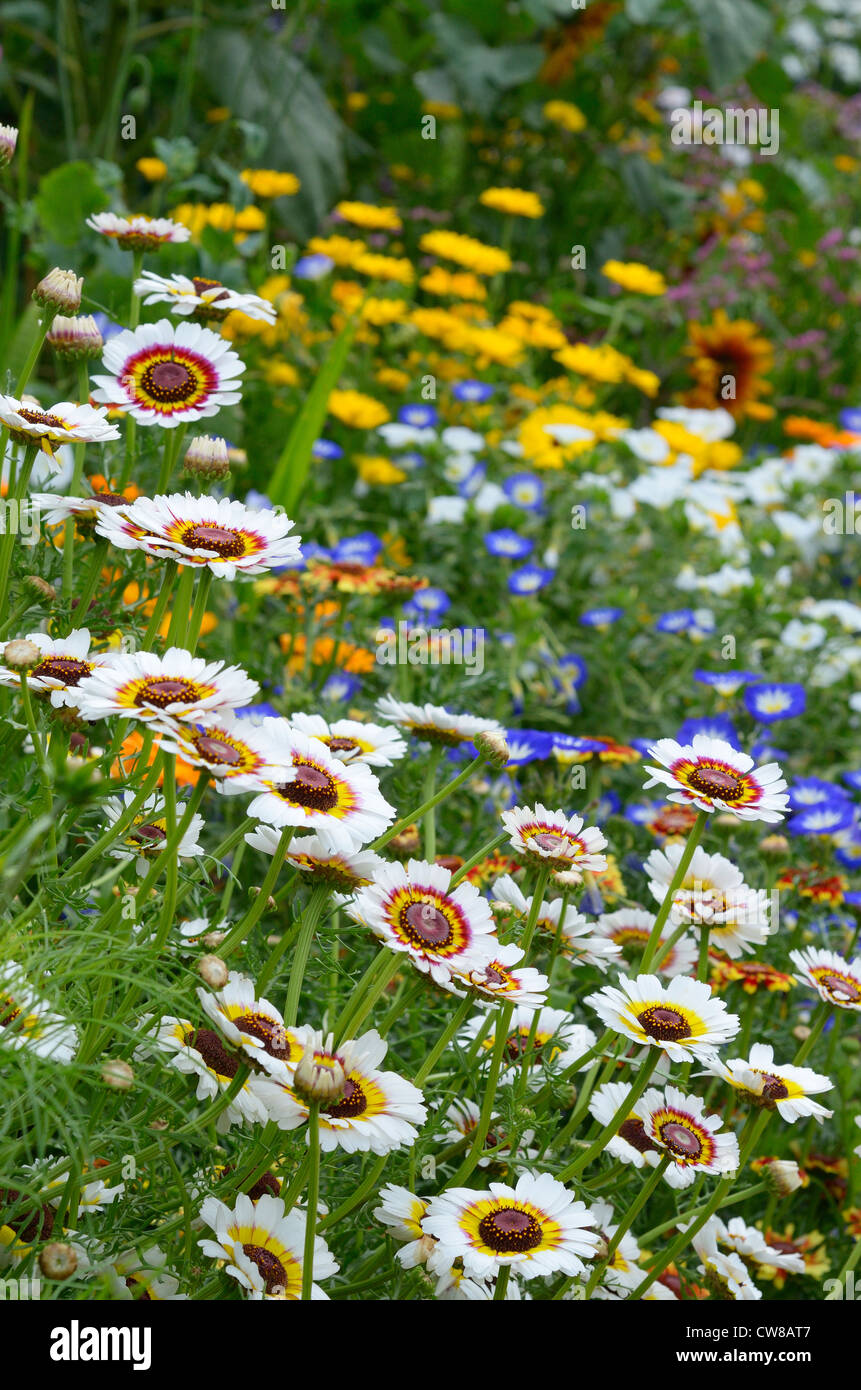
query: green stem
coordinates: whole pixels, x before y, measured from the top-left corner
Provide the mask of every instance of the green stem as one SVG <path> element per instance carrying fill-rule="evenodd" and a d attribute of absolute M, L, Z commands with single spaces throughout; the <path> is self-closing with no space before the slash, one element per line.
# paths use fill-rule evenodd
<path fill-rule="evenodd" d="M 312 1295 L 314 1252 L 319 1194 L 320 1162 L 319 1127 L 319 1101 L 312 1101 L 309 1106 L 308 1122 L 309 1172 L 306 1199 L 306 1218 L 301 1297 L 304 1302 L 310 1300 Z"/>
<path fill-rule="evenodd" d="M 631 1112 L 644 1091 L 661 1054 L 661 1048 L 651 1048 L 649 1056 L 641 1066 L 639 1075 L 633 1084 L 631 1090 L 608 1123 L 602 1129 L 591 1146 L 573 1162 L 556 1175 L 559 1180 L 564 1182 L 576 1176 L 604 1150 L 608 1139 L 615 1135 L 623 1122 Z"/>
<path fill-rule="evenodd" d="M 677 867 L 658 912 L 640 966 L 640 974 L 648 973 L 664 927 L 670 912 L 676 892 L 681 885 L 705 828 L 707 813 L 700 810 L 688 837 Z"/>
<path fill-rule="evenodd" d="M 314 891 L 303 915 L 301 927 L 292 963 L 284 1012 L 284 1024 L 289 1028 L 295 1025 L 297 1020 L 302 987 L 315 931 L 324 907 L 330 896 L 328 887 L 323 886 Z M 258 983 L 258 991 L 269 979 L 265 970 Z"/>
<path fill-rule="evenodd" d="M 262 886 L 248 911 L 234 926 L 214 953 L 225 959 L 232 954 L 250 932 L 265 912 L 269 898 L 282 866 L 293 832 L 294 827 L 288 826 L 283 830 Z"/>
<path fill-rule="evenodd" d="M 479 756 L 474 759 L 462 771 L 431 798 L 426 801 L 415 810 L 399 820 L 368 847 L 373 851 L 378 851 L 408 826 L 424 818 L 426 813 L 437 806 L 463 784 L 477 767 L 482 763 L 483 759 Z"/>

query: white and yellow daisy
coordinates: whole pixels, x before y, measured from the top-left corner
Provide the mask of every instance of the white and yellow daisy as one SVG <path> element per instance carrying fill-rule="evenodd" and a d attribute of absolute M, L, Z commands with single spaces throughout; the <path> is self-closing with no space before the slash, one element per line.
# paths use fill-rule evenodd
<path fill-rule="evenodd" d="M 710 985 L 683 977 L 674 977 L 665 987 L 655 975 L 640 975 L 632 979 L 619 975 L 619 989 L 609 986 L 587 997 L 585 1002 L 595 1010 L 606 1026 L 618 1031 L 640 1045 L 654 1046 L 664 1050 L 672 1061 L 685 1061 L 714 1054 L 719 1047 L 736 1035 L 740 1026 L 738 1016 L 728 1014 L 724 1001 L 713 998 Z"/>
<path fill-rule="evenodd" d="M 228 341 L 198 324 L 183 322 L 176 325 L 165 319 L 118 333 L 106 342 L 102 361 L 107 375 L 94 375 L 93 399 L 125 412 L 139 424 L 171 428 L 216 414 L 223 407 L 237 404 L 241 398 L 240 379 L 245 368 L 237 354 L 230 350 Z"/>
<path fill-rule="evenodd" d="M 576 815 L 568 816 L 562 809 L 552 812 L 538 802 L 534 807 L 517 807 L 503 812 L 501 819 L 509 835 L 509 843 L 515 852 L 521 854 L 531 862 L 568 871 L 602 873 L 607 869 L 607 860 L 601 852 L 607 845 L 606 837 L 595 827 L 584 828 L 583 819 Z"/>
<path fill-rule="evenodd" d="M 594 921 L 593 930 L 598 937 L 604 937 L 618 947 L 618 951 L 627 963 L 634 964 L 640 960 L 650 938 L 656 915 L 638 907 L 624 907 L 613 912 L 602 914 Z M 684 935 L 675 941 L 667 954 L 661 958 L 655 968 L 665 976 L 686 975 L 696 966 L 698 955 L 697 945 L 692 936 Z M 665 926 L 661 934 L 657 951 L 658 957 L 672 934 Z"/>
<path fill-rule="evenodd" d="M 235 1078 L 242 1059 L 240 1054 L 225 1046 L 223 1038 L 211 1028 L 197 1026 L 185 1019 L 165 1015 L 161 1020 L 154 1046 L 173 1054 L 169 1063 L 181 1072 L 198 1078 L 196 1095 L 199 1100 L 211 1099 L 229 1089 Z M 265 1123 L 268 1117 L 263 1103 L 251 1087 L 253 1078 L 247 1077 L 229 1105 L 219 1113 L 216 1122 L 218 1132 L 223 1133 L 235 1123 Z"/>
<path fill-rule="evenodd" d="M 666 1182 L 674 1188 L 683 1188 L 692 1184 L 701 1173 L 724 1173 L 736 1171 L 739 1164 L 739 1147 L 735 1134 L 728 1131 L 719 1133 L 722 1121 L 719 1115 L 706 1114 L 703 1099 L 686 1095 L 674 1086 L 668 1085 L 663 1092 L 653 1088 L 647 1089 L 637 1107 L 642 1116 L 645 1133 L 657 1147 L 660 1157 L 668 1156 L 671 1161 L 664 1174 Z"/>
<path fill-rule="evenodd" d="M 421 1090 L 395 1072 L 378 1070 L 387 1052 L 387 1044 L 375 1029 L 358 1038 L 340 1043 L 334 1051 L 346 1079 L 342 1095 L 319 1108 L 319 1142 L 324 1153 L 340 1148 L 350 1153 L 370 1152 L 380 1155 L 413 1144 L 418 1136 L 417 1126 L 423 1125 L 427 1114 Z M 293 1082 L 256 1078 L 253 1084 L 271 1119 L 283 1130 L 292 1130 L 306 1123 L 309 1112 L 309 1097 Z M 318 1051 L 318 1036 L 312 1028 L 296 1029 L 304 1047 Z"/>
<path fill-rule="evenodd" d="M 326 830 L 322 829 L 318 834 L 292 840 L 286 855 L 287 862 L 316 881 L 328 884 L 341 894 L 352 894 L 355 889 L 370 884 L 387 861 L 372 851 L 345 849 L 332 841 Z M 276 853 L 281 836 L 273 827 L 261 824 L 254 830 L 247 833 L 245 839 L 249 845 L 271 856 Z"/>
<path fill-rule="evenodd" d="M 762 1298 L 762 1292 L 754 1285 L 744 1264 L 736 1253 L 726 1254 L 718 1250 L 714 1228 L 706 1225 L 692 1239 L 693 1247 L 702 1262 L 698 1270 L 705 1278 L 705 1282 L 714 1296 L 720 1299 L 730 1299 L 736 1301 L 756 1301 Z"/>
<path fill-rule="evenodd" d="M 799 977 L 815 988 L 823 1000 L 835 1006 L 856 1012 L 861 1011 L 861 957 L 857 957 L 850 962 L 835 952 L 817 947 L 810 947 L 790 952 L 790 958 L 796 968 Z"/>
<path fill-rule="evenodd" d="M 642 1281 L 643 1271 L 639 1266 L 640 1252 L 639 1244 L 629 1230 L 621 1236 L 613 1255 L 601 1277 L 602 1285 L 611 1290 L 631 1291 Z M 591 1226 L 608 1246 L 618 1228 L 618 1222 L 614 1222 L 614 1207 L 608 1202 L 599 1199 L 590 1205 Z"/>
<path fill-rule="evenodd" d="M 453 713 L 444 707 L 431 704 L 420 705 L 398 700 L 387 694 L 378 700 L 376 708 L 381 716 L 406 729 L 422 741 L 452 746 L 472 741 L 475 735 L 483 732 L 503 734 L 502 726 L 496 721 L 469 715 Z"/>
<path fill-rule="evenodd" d="M 443 1118 L 448 1123 L 441 1133 L 441 1141 L 446 1144 L 455 1143 L 465 1138 L 473 1138 L 480 1121 L 480 1106 L 467 1098 L 459 1098 L 448 1105 Z M 491 1116 L 490 1126 L 485 1141 L 485 1149 L 499 1151 L 478 1160 L 478 1167 L 485 1168 L 511 1154 L 511 1143 L 501 1126 L 499 1118 L 496 1114 Z M 534 1130 L 528 1129 L 521 1134 L 517 1143 L 517 1149 L 521 1162 L 529 1162 L 537 1156 L 537 1150 L 528 1147 L 535 1136 Z"/>
<path fill-rule="evenodd" d="M 281 1197 L 265 1195 L 254 1202 L 246 1195 L 240 1193 L 232 1210 L 216 1198 L 210 1197 L 203 1202 L 200 1213 L 201 1219 L 215 1234 L 215 1240 L 204 1239 L 197 1242 L 203 1253 L 219 1261 L 227 1261 L 226 1272 L 242 1286 L 251 1300 L 295 1301 L 301 1299 L 306 1219 L 304 1213 L 294 1208 L 289 1214 Z M 321 1237 L 315 1235 L 313 1261 L 313 1280 L 323 1279 L 335 1274 L 339 1267 Z M 326 1294 L 315 1281 L 311 1288 L 312 1300 L 327 1300 Z"/>
<path fill-rule="evenodd" d="M 287 516 L 270 508 L 252 509 L 235 500 L 206 496 L 198 497 L 187 493 L 138 498 L 127 507 L 102 509 L 96 520 L 96 531 L 118 548 L 139 549 L 158 558 L 175 560 L 180 566 L 208 567 L 215 576 L 230 581 L 241 575 L 256 576 L 272 568 L 297 564 L 301 558 L 300 537 L 288 535 L 295 524 Z"/>
<path fill-rule="evenodd" d="M 347 763 L 360 762 L 373 766 L 388 767 L 405 755 L 408 747 L 396 728 L 346 719 L 328 722 L 321 716 L 295 712 L 290 717 L 292 725 L 302 732 L 323 742 L 336 757 Z"/>
<path fill-rule="evenodd" d="M 564 1185 L 550 1175 L 522 1174 L 514 1187 L 492 1182 L 487 1192 L 455 1187 L 431 1199 L 421 1227 L 438 1241 L 427 1263 L 432 1272 L 443 1273 L 457 1260 L 461 1260 L 465 1274 L 482 1280 L 496 1274 L 506 1265 L 526 1280 L 561 1273 L 575 1275 L 584 1272 L 583 1260 L 595 1258 L 600 1238 L 589 1228 L 591 1216 L 584 1203 L 574 1200 Z"/>
<path fill-rule="evenodd" d="M 643 1118 L 644 1113 L 641 1101 L 637 1101 L 615 1134 L 606 1143 L 605 1150 L 612 1157 L 638 1168 L 655 1165 L 660 1157 L 657 1147 L 646 1131 Z M 592 1094 L 589 1101 L 589 1112 L 602 1128 L 606 1127 L 619 1111 L 624 1101 L 633 1089 L 631 1085 L 618 1082 L 609 1082 L 597 1088 Z"/>
<path fill-rule="evenodd" d="M 156 793 L 146 799 L 128 827 L 108 850 L 109 856 L 123 862 L 135 862 L 138 875 L 145 876 L 154 859 L 165 850 L 168 837 L 167 811 L 164 800 Z M 179 860 L 195 859 L 205 852 L 199 842 L 199 836 L 204 824 L 202 816 L 194 813 L 174 851 Z M 121 797 L 109 797 L 103 804 L 109 828 L 114 825 L 136 798 L 135 791 L 125 791 Z M 176 824 L 181 821 L 186 804 L 180 800 L 176 807 Z"/>
<path fill-rule="evenodd" d="M 781 1252 L 766 1241 L 762 1231 L 747 1224 L 742 1217 L 732 1217 L 725 1223 L 719 1216 L 713 1216 L 703 1229 L 711 1228 L 718 1244 L 727 1248 L 736 1254 L 744 1261 L 780 1269 L 790 1273 L 805 1273 L 804 1257 L 796 1251 Z"/>
<path fill-rule="evenodd" d="M 13 443 L 38 447 L 44 453 L 52 456 L 57 446 L 68 444 L 104 443 L 119 438 L 119 429 L 115 423 L 107 419 L 107 409 L 69 402 L 60 402 L 44 409 L 32 397 L 22 401 L 10 396 L 0 395 L 0 424 L 5 426 Z"/>
<path fill-rule="evenodd" d="M 150 271 L 144 271 L 134 284 L 134 292 L 146 306 L 163 303 L 168 305 L 174 314 L 181 317 L 192 316 L 199 321 L 221 321 L 231 312 L 236 311 L 253 320 L 274 324 L 277 318 L 275 305 L 253 293 L 236 291 L 224 286 L 220 281 L 198 276 L 191 278 L 176 273 L 167 278 Z"/>
<path fill-rule="evenodd" d="M 519 1075 L 526 1064 L 530 1085 L 539 1086 L 545 1078 L 541 1075 L 548 1067 L 554 1073 L 561 1072 L 589 1052 L 596 1042 L 595 1034 L 586 1026 L 576 1022 L 571 1014 L 565 1011 L 546 1007 L 538 1009 L 520 1004 L 513 1012 L 503 1050 L 501 1077 L 505 1081 Z M 468 1020 L 461 1035 L 465 1044 L 472 1044 L 481 1033 L 479 1057 L 481 1064 L 488 1063 L 496 1042 L 496 1025 L 499 1019 L 499 1010 L 490 1013 L 491 1023 L 488 1028 L 488 1014 L 481 1013 Z"/>
<path fill-rule="evenodd" d="M 471 969 L 465 973 L 458 969 L 453 970 L 453 984 L 457 986 L 462 983 L 484 999 L 533 1007 L 545 1005 L 549 984 L 548 978 L 536 969 L 522 964 L 525 958 L 523 951 L 516 943 L 503 944 L 496 942 L 493 958 L 479 969 Z M 456 987 L 453 992 L 460 993 Z"/>
<path fill-rule="evenodd" d="M 771 901 L 767 891 L 750 889 L 735 865 L 720 854 L 707 854 L 697 847 L 682 883 L 674 895 L 668 922 L 674 927 L 689 923 L 698 927 L 707 927 L 711 944 L 732 958 L 736 958 L 765 944 L 770 932 L 769 916 Z M 662 902 L 678 867 L 683 850 L 682 845 L 669 845 L 666 849 L 653 851 L 645 862 L 645 872 L 652 874 L 650 889 L 656 900 Z"/>
<path fill-rule="evenodd" d="M 581 963 L 597 965 L 601 969 L 606 969 L 608 962 L 620 955 L 620 949 L 610 942 L 594 936 L 592 922 L 569 904 L 562 919 L 563 898 L 550 900 L 543 900 L 539 907 L 535 927 L 554 938 L 560 937 L 562 954 Z M 493 885 L 491 907 L 498 913 L 507 909 L 506 917 L 526 922 L 532 908 L 533 898 L 524 894 L 511 875 L 502 875 Z"/>
<path fill-rule="evenodd" d="M 117 654 L 110 666 L 101 667 L 79 682 L 77 706 L 84 719 L 96 720 L 116 715 L 146 721 L 157 721 L 166 717 L 184 722 L 205 723 L 251 701 L 259 691 L 259 685 L 238 666 L 227 666 L 221 661 L 209 663 L 179 647 L 169 647 L 162 657 L 147 651 Z"/>
<path fill-rule="evenodd" d="M 7 1047 L 14 1050 L 25 1049 L 56 1062 L 64 1063 L 72 1061 L 77 1049 L 78 1037 L 76 1029 L 57 1014 L 31 985 L 17 964 L 10 962 L 0 966 L 0 1048 Z"/>
<path fill-rule="evenodd" d="M 304 1038 L 300 1030 L 287 1028 L 282 1015 L 273 1003 L 264 998 L 257 998 L 253 979 L 239 972 L 231 970 L 226 986 L 213 993 L 199 986 L 197 993 L 205 1013 L 233 1047 L 241 1050 L 249 1061 L 258 1065 L 269 1075 L 287 1080 L 304 1052 Z"/>
<path fill-rule="evenodd" d="M 419 970 L 444 987 L 451 987 L 453 971 L 465 976 L 474 971 L 482 972 L 489 966 L 498 946 L 493 918 L 488 904 L 474 884 L 464 881 L 451 890 L 452 872 L 444 866 L 411 859 L 407 864 L 386 864 L 378 871 L 372 884 L 357 891 L 347 911 L 350 917 L 371 929 L 390 950 L 407 954 Z"/>
<path fill-rule="evenodd" d="M 791 1123 L 800 1118 L 812 1116 L 820 1122 L 834 1113 L 811 1099 L 813 1095 L 832 1089 L 833 1084 L 828 1077 L 822 1076 L 807 1068 L 788 1065 L 775 1066 L 773 1046 L 766 1044 L 755 1044 L 751 1047 L 749 1059 L 734 1058 L 723 1061 L 716 1058 L 707 1064 L 708 1072 L 723 1079 L 735 1089 L 746 1093 L 765 1108 L 777 1110 L 781 1117 Z"/>
<path fill-rule="evenodd" d="M 100 234 L 118 243 L 123 249 L 136 250 L 153 250 L 165 244 L 176 244 L 186 242 L 192 236 L 189 228 L 168 218 L 153 218 L 143 215 L 120 216 L 113 213 L 106 212 L 94 214 L 87 219 L 87 225 Z"/>
<path fill-rule="evenodd" d="M 787 786 L 778 764 L 771 763 L 756 767 L 753 759 L 722 740 L 703 734 L 695 734 L 690 745 L 681 745 L 670 739 L 659 739 L 648 751 L 660 764 L 659 768 L 647 768 L 651 778 L 644 784 L 645 789 L 659 784 L 672 788 L 668 800 L 693 805 L 704 811 L 731 812 L 743 820 L 762 820 L 773 824 L 783 819 L 788 802 Z"/>
<path fill-rule="evenodd" d="M 111 653 L 90 653 L 90 634 L 87 628 L 73 630 L 65 638 L 53 638 L 41 632 L 28 633 L 24 640 L 32 643 L 40 650 L 42 660 L 27 672 L 28 688 L 32 691 L 49 693 L 51 703 L 55 708 L 77 705 L 77 689 L 81 680 L 101 667 L 110 666 L 115 658 Z M 0 666 L 0 685 L 20 685 L 20 672 Z M 5 649 L 7 642 L 0 645 L 0 662 Z"/>
<path fill-rule="evenodd" d="M 162 748 L 177 755 L 181 760 L 193 766 L 205 768 L 213 779 L 214 788 L 226 796 L 261 790 L 263 774 L 273 768 L 266 747 L 265 737 L 261 737 L 258 726 L 246 718 L 239 718 L 227 710 L 206 723 L 197 726 L 161 716 L 156 720 Z"/>
<path fill-rule="evenodd" d="M 396 1253 L 396 1257 L 403 1268 L 413 1268 L 425 1263 L 434 1243 L 433 1238 L 426 1235 L 422 1229 L 421 1222 L 427 1211 L 428 1199 L 417 1196 L 408 1189 L 394 1184 L 387 1184 L 380 1189 L 380 1204 L 373 1212 L 374 1217 L 386 1226 L 388 1235 L 405 1243 Z"/>

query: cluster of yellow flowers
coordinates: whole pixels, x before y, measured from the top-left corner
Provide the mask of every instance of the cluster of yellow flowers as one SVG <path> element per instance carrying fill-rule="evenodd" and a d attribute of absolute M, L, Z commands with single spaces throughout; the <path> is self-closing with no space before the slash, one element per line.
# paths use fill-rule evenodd
<path fill-rule="evenodd" d="M 594 347 L 584 343 L 579 343 L 565 348 L 554 354 L 555 360 L 568 370 L 605 384 L 629 383 L 650 397 L 656 396 L 660 386 L 660 380 L 655 373 L 637 367 L 631 359 L 608 344 L 602 343 Z"/>
<path fill-rule="evenodd" d="M 487 291 L 476 275 L 469 271 L 452 272 L 439 265 L 434 265 L 419 281 L 420 287 L 427 293 L 440 296 L 453 297 L 463 300 L 485 300 Z"/>
<path fill-rule="evenodd" d="M 241 242 L 248 233 L 263 230 L 266 224 L 265 214 L 256 206 L 250 205 L 239 211 L 230 203 L 198 204 L 184 203 L 171 210 L 171 217 L 189 228 L 194 242 L 198 241 L 205 228 L 210 227 L 216 230 L 234 234 L 235 241 Z"/>
<path fill-rule="evenodd" d="M 402 224 L 396 209 L 389 207 L 380 207 L 356 201 L 343 201 L 337 204 L 335 211 L 342 219 L 355 225 L 371 230 L 382 230 L 401 231 Z"/>
<path fill-rule="evenodd" d="M 489 246 L 464 234 L 440 229 L 423 234 L 419 246 L 422 251 L 454 262 L 480 275 L 494 275 L 511 269 L 511 259 L 507 252 L 501 248 Z"/>
<path fill-rule="evenodd" d="M 365 429 L 373 429 L 388 421 L 390 417 L 389 412 L 382 403 L 356 390 L 333 390 L 328 399 L 328 412 L 342 423 L 354 428 Z"/>

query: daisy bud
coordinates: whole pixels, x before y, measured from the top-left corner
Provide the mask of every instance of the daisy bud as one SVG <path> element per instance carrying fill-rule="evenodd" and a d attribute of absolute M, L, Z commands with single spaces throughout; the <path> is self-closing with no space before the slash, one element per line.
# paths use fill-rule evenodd
<path fill-rule="evenodd" d="M 25 639 L 15 639 L 6 644 L 3 655 L 4 664 L 10 669 L 26 671 L 35 667 L 42 661 L 42 655 L 39 648 L 33 643 Z"/>
<path fill-rule="evenodd" d="M 220 931 L 215 931 L 206 934 L 201 938 L 204 945 L 211 949 L 215 949 L 222 944 L 226 937 L 227 933 Z"/>
<path fill-rule="evenodd" d="M 781 854 L 787 852 L 789 848 L 789 841 L 785 836 L 777 834 L 772 834 L 765 837 L 760 843 L 760 849 L 767 854 Z"/>
<path fill-rule="evenodd" d="M 757 1166 L 759 1173 L 771 1192 L 780 1197 L 786 1197 L 796 1190 L 804 1185 L 802 1180 L 799 1166 L 794 1160 L 762 1159 Z"/>
<path fill-rule="evenodd" d="M 730 828 L 737 827 L 739 822 L 737 817 L 731 813 L 727 812 L 722 812 L 713 816 L 713 823 Z"/>
<path fill-rule="evenodd" d="M 230 464 L 226 442 L 223 438 L 204 435 L 193 439 L 185 455 L 184 462 L 184 471 L 190 475 L 210 480 L 222 480 L 228 478 L 230 471 Z"/>
<path fill-rule="evenodd" d="M 15 152 L 18 136 L 18 129 L 12 126 L 0 125 L 0 168 L 6 167 L 11 161 Z"/>
<path fill-rule="evenodd" d="M 202 979 L 213 989 L 221 989 L 226 985 L 229 973 L 226 963 L 216 955 L 205 955 L 199 960 L 197 968 Z"/>
<path fill-rule="evenodd" d="M 275 911 L 278 905 L 276 900 L 273 895 L 269 894 L 267 898 L 267 908 L 271 911 Z M 262 891 L 261 887 L 257 885 L 253 885 L 249 890 L 249 894 L 252 898 L 256 898 Z"/>
<path fill-rule="evenodd" d="M 92 316 L 66 317 L 58 314 L 54 319 L 46 336 L 46 341 L 60 358 L 71 360 L 83 360 L 101 355 L 103 347 L 103 338 Z"/>
<path fill-rule="evenodd" d="M 33 301 L 41 306 L 67 315 L 76 313 L 80 307 L 83 278 L 75 276 L 73 272 L 54 267 L 37 285 L 32 295 Z"/>
<path fill-rule="evenodd" d="M 121 1059 L 110 1059 L 104 1064 L 101 1074 L 102 1081 L 111 1089 L 123 1091 L 131 1090 L 135 1080 L 135 1074 L 133 1068 L 126 1062 Z"/>
<path fill-rule="evenodd" d="M 74 1274 L 78 1265 L 78 1255 L 71 1245 L 59 1242 L 53 1242 L 44 1247 L 39 1256 L 39 1266 L 42 1273 L 46 1278 L 58 1281 L 66 1280 Z"/>
<path fill-rule="evenodd" d="M 391 839 L 388 846 L 390 851 L 401 857 L 407 857 L 416 853 L 420 847 L 420 837 L 418 825 L 414 823 L 409 825 L 402 831 Z"/>
<path fill-rule="evenodd" d="M 293 1079 L 295 1088 L 312 1100 L 321 1101 L 330 1103 L 342 1095 L 346 1087 L 346 1074 L 339 1058 L 333 1055 L 323 1058 L 316 1054 L 313 1048 L 308 1048 L 304 1053 L 296 1068 Z"/>
<path fill-rule="evenodd" d="M 571 870 L 561 870 L 553 873 L 552 877 L 554 882 L 565 888 L 571 888 L 579 886 L 583 880 L 583 875 L 578 871 L 573 869 Z"/>
<path fill-rule="evenodd" d="M 507 765 L 510 757 L 510 752 L 508 744 L 503 734 L 490 731 L 485 731 L 477 734 L 473 740 L 477 751 L 484 761 L 496 768 L 501 769 Z"/>
<path fill-rule="evenodd" d="M 35 574 L 25 576 L 24 581 L 25 585 L 30 588 L 33 592 L 49 601 L 53 601 L 57 596 L 57 589 L 40 576 Z"/>

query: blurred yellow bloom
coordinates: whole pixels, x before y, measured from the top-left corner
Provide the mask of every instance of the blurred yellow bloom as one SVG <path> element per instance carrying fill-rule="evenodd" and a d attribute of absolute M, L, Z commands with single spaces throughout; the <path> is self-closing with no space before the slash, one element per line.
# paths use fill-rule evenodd
<path fill-rule="evenodd" d="M 623 262 L 616 260 L 608 260 L 601 268 L 601 274 L 630 292 L 653 296 L 663 295 L 667 288 L 663 275 L 638 262 Z"/>
<path fill-rule="evenodd" d="M 298 384 L 299 377 L 295 368 L 289 363 L 282 361 L 269 362 L 264 367 L 264 378 L 269 384 L 279 386 L 294 386 Z"/>
<path fill-rule="evenodd" d="M 229 118 L 231 114 L 230 108 L 224 106 L 220 106 L 209 109 L 206 114 L 206 120 L 210 123 L 219 123 Z"/>
<path fill-rule="evenodd" d="M 432 115 L 439 119 L 456 119 L 460 117 L 462 113 L 460 108 L 456 104 L 437 101 L 428 100 L 423 103 L 422 110 L 425 114 Z"/>
<path fill-rule="evenodd" d="M 365 252 L 354 260 L 353 268 L 360 273 L 368 275 L 372 279 L 393 281 L 404 284 L 411 284 L 414 278 L 414 272 L 411 262 L 406 259 Z"/>
<path fill-rule="evenodd" d="M 167 166 L 164 161 L 156 157 L 143 157 L 136 162 L 136 167 L 145 179 L 151 182 L 157 182 L 163 180 L 167 173 Z"/>
<path fill-rule="evenodd" d="M 545 210 L 543 205 L 535 193 L 517 188 L 494 187 L 484 190 L 478 199 L 483 205 L 506 214 L 536 219 L 542 216 Z"/>
<path fill-rule="evenodd" d="M 434 265 L 419 281 L 419 286 L 429 294 L 456 297 L 467 300 L 485 300 L 487 292 L 486 288 L 472 272 L 452 272 L 439 265 Z"/>
<path fill-rule="evenodd" d="M 419 244 L 421 250 L 461 265 L 481 275 L 493 275 L 511 269 L 511 260 L 509 254 L 501 248 L 487 245 L 466 235 L 440 229 L 423 234 Z"/>
<path fill-rule="evenodd" d="M 335 390 L 330 394 L 328 402 L 328 412 L 343 423 L 354 428 L 367 429 L 375 428 L 389 420 L 390 416 L 385 406 L 371 397 L 354 390 Z"/>
<path fill-rule="evenodd" d="M 300 187 L 300 181 L 293 173 L 261 169 L 256 170 L 246 169 L 240 175 L 241 179 L 250 189 L 256 197 L 271 198 L 296 194 Z"/>
<path fill-rule="evenodd" d="M 396 368 L 384 366 L 376 372 L 376 380 L 382 387 L 396 393 L 405 391 L 409 386 L 412 379 L 409 374 Z"/>
<path fill-rule="evenodd" d="M 336 205 L 335 211 L 343 219 L 360 227 L 375 230 L 386 230 L 399 231 L 403 227 L 396 209 L 389 207 L 382 207 L 355 201 L 342 201 Z"/>
<path fill-rule="evenodd" d="M 357 471 L 362 481 L 373 486 L 384 486 L 402 482 L 409 476 L 405 471 L 395 466 L 390 460 L 383 456 L 357 456 L 355 460 Z"/>
<path fill-rule="evenodd" d="M 264 229 L 266 224 L 266 217 L 262 210 L 252 204 L 236 214 L 234 228 L 239 231 L 256 231 Z"/>
<path fill-rule="evenodd" d="M 333 235 L 327 238 L 315 237 L 309 241 L 308 249 L 310 253 L 326 255 L 339 266 L 353 266 L 358 258 L 362 256 L 367 250 L 365 243 L 360 240 L 340 235 Z"/>
<path fill-rule="evenodd" d="M 367 94 L 359 91 L 355 91 L 347 94 L 346 103 L 348 110 L 357 111 L 365 109 L 369 103 L 369 98 Z"/>
<path fill-rule="evenodd" d="M 578 133 L 586 127 L 587 123 L 586 118 L 577 106 L 572 103 L 561 100 L 551 100 L 544 105 L 543 114 L 548 120 L 572 133 Z"/>

